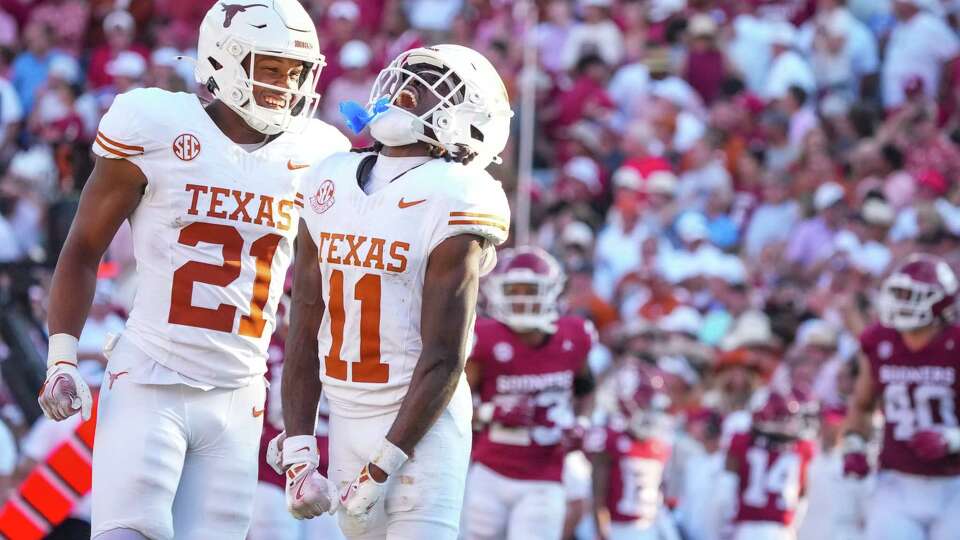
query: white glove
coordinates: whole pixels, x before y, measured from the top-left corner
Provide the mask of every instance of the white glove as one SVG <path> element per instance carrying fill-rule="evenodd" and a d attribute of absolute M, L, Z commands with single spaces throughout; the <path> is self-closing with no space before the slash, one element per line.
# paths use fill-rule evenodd
<path fill-rule="evenodd" d="M 288 511 L 297 519 L 310 519 L 326 513 L 335 513 L 340 506 L 335 485 L 317 471 L 319 461 L 316 438 L 310 434 L 299 436 L 287 437 L 282 442 L 283 466 L 286 470 L 286 498 Z"/>
<path fill-rule="evenodd" d="M 382 497 L 387 487 L 387 482 L 379 483 L 370 476 L 368 465 L 364 465 L 357 477 L 340 495 L 340 502 L 349 516 L 362 522 L 369 518 L 370 512 Z M 385 472 L 388 477 L 399 469 L 409 457 L 402 450 L 386 439 L 384 439 L 379 450 L 374 455 L 370 462 Z"/>
<path fill-rule="evenodd" d="M 266 462 L 277 474 L 284 475 L 283 460 L 283 456 L 281 450 L 284 441 L 286 437 L 285 431 L 281 431 L 278 435 L 269 441 L 266 452 Z"/>
<path fill-rule="evenodd" d="M 93 401 L 89 387 L 80 374 L 77 368 L 77 338 L 67 334 L 56 334 L 50 337 L 49 344 L 47 376 L 39 394 L 38 403 L 47 417 L 56 421 L 61 421 L 79 412 L 84 422 L 91 417 Z"/>

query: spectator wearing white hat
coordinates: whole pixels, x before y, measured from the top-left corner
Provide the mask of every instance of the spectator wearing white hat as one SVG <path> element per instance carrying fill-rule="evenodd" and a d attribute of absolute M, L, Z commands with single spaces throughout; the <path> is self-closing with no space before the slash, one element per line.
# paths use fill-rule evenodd
<path fill-rule="evenodd" d="M 817 0 L 817 16 L 804 24 L 800 31 L 799 42 L 802 51 L 813 51 L 817 44 L 816 37 L 819 32 L 825 32 L 829 35 L 842 38 L 843 46 L 842 56 L 848 59 L 853 93 L 858 96 L 861 89 L 871 90 L 871 79 L 878 73 L 880 62 L 877 38 L 867 25 L 851 13 L 847 6 L 847 0 Z M 815 58 L 814 62 L 815 72 L 817 60 Z M 820 84 L 818 75 L 818 87 Z"/>
<path fill-rule="evenodd" d="M 106 73 L 112 78 L 112 83 L 99 89 L 97 93 L 98 103 L 102 112 L 106 111 L 112 103 L 115 96 L 141 86 L 147 70 L 146 60 L 138 53 L 131 51 L 122 51 L 106 65 Z"/>
<path fill-rule="evenodd" d="M 785 260 L 799 266 L 801 270 L 808 270 L 817 263 L 830 256 L 833 252 L 833 239 L 845 217 L 846 207 L 844 203 L 845 192 L 842 186 L 835 182 L 826 182 L 818 187 L 814 194 L 813 204 L 816 214 L 798 225 L 789 242 L 785 255 Z"/>
<path fill-rule="evenodd" d="M 360 40 L 353 40 L 344 44 L 339 53 L 338 58 L 339 64 L 343 71 L 341 76 L 334 80 L 327 89 L 323 96 L 322 118 L 327 122 L 339 126 L 349 137 L 353 134 L 345 128 L 345 122 L 339 111 L 339 104 L 346 101 L 354 101 L 360 103 L 366 103 L 373 80 L 369 67 L 372 57 L 371 49 L 366 43 Z M 357 139 L 355 143 L 364 142 Z"/>
<path fill-rule="evenodd" d="M 622 32 L 613 20 L 611 14 L 612 0 L 578 0 L 578 6 L 582 15 L 582 20 L 574 25 L 564 45 L 563 56 L 563 63 L 565 68 L 572 69 L 586 53 L 591 52 L 599 55 L 608 66 L 615 66 L 619 65 L 624 55 L 624 44 Z"/>
<path fill-rule="evenodd" d="M 772 30 L 770 50 L 771 50 L 771 65 L 764 84 L 763 97 L 771 101 L 785 97 L 790 86 L 799 86 L 809 93 L 813 93 L 816 89 L 816 82 L 814 74 L 810 66 L 804 58 L 795 50 L 797 42 L 797 31 L 793 25 L 785 21 L 775 24 Z"/>
<path fill-rule="evenodd" d="M 135 18 L 126 10 L 117 10 L 107 14 L 103 21 L 103 31 L 107 42 L 92 51 L 88 73 L 88 81 L 91 89 L 100 89 L 108 86 L 114 82 L 114 78 L 109 71 L 109 64 L 117 58 L 121 53 L 132 52 L 139 55 L 144 62 L 144 69 L 150 54 L 149 49 L 140 43 L 135 43 L 136 25 Z"/>
<path fill-rule="evenodd" d="M 173 47 L 161 47 L 156 49 L 151 53 L 148 72 L 145 86 L 156 87 L 173 92 L 184 92 L 188 90 L 188 82 L 182 77 L 178 71 L 181 53 Z"/>
<path fill-rule="evenodd" d="M 891 33 L 886 45 L 881 80 L 884 106 L 889 110 L 901 106 L 905 101 L 904 83 L 913 77 L 919 76 L 923 80 L 922 91 L 930 98 L 936 97 L 939 91 L 942 72 L 945 66 L 960 55 L 960 40 L 954 30 L 939 16 L 925 9 L 925 2 L 918 0 L 894 0 L 893 7 L 898 23 Z"/>

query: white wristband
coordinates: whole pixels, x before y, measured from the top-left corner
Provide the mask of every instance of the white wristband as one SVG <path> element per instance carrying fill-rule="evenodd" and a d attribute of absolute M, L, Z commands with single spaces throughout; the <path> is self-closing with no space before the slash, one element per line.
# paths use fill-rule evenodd
<path fill-rule="evenodd" d="M 379 449 L 374 454 L 370 462 L 382 470 L 389 476 L 395 473 L 406 461 L 409 458 L 405 452 L 385 438 L 384 438 Z"/>
<path fill-rule="evenodd" d="M 849 433 L 843 438 L 842 451 L 844 454 L 851 453 L 861 453 L 866 451 L 866 441 L 862 435 L 855 433 Z"/>
<path fill-rule="evenodd" d="M 49 336 L 47 367 L 51 367 L 59 363 L 67 363 L 74 366 L 77 366 L 78 342 L 78 338 L 65 333 L 60 333 Z"/>
<path fill-rule="evenodd" d="M 311 435 L 299 435 L 285 438 L 283 442 L 282 455 L 282 466 L 287 467 L 293 464 L 300 463 L 311 463 L 316 467 L 319 463 L 317 441 L 316 437 Z"/>
<path fill-rule="evenodd" d="M 952 427 L 943 429 L 943 435 L 947 443 L 949 453 L 954 454 L 960 452 L 960 428 Z"/>

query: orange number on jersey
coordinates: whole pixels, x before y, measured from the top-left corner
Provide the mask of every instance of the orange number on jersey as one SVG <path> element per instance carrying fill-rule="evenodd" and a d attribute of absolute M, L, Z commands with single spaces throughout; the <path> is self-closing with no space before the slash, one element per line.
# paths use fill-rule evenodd
<path fill-rule="evenodd" d="M 201 242 L 221 245 L 224 264 L 219 266 L 195 261 L 188 262 L 175 271 L 173 278 L 170 310 L 168 318 L 169 323 L 231 333 L 237 310 L 236 306 L 221 304 L 215 309 L 193 306 L 192 297 L 194 283 L 202 283 L 222 287 L 228 286 L 240 276 L 243 239 L 239 232 L 232 226 L 200 222 L 196 222 L 181 230 L 178 241 L 186 246 L 195 246 Z M 242 316 L 238 333 L 244 336 L 258 338 L 262 336 L 265 326 L 263 310 L 267 300 L 271 278 L 271 264 L 281 237 L 275 234 L 269 234 L 252 243 L 250 255 L 256 258 L 256 273 L 249 315 Z"/>
<path fill-rule="evenodd" d="M 356 284 L 354 291 L 354 299 L 360 302 L 360 361 L 353 366 L 352 381 L 366 383 L 386 383 L 389 378 L 389 365 L 381 363 L 380 338 L 380 317 L 381 279 L 379 275 L 365 274 Z M 347 381 L 347 362 L 341 358 L 345 319 L 343 274 L 342 270 L 333 270 L 330 279 L 330 289 L 328 311 L 330 315 L 331 347 L 325 358 L 325 368 L 327 376 Z"/>

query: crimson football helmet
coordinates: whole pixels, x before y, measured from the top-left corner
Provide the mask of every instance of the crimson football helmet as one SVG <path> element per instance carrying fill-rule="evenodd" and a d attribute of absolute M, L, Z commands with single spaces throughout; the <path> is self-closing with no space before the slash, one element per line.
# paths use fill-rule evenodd
<path fill-rule="evenodd" d="M 658 436 L 667 437 L 672 427 L 672 418 L 668 412 L 672 402 L 667 394 L 663 377 L 654 370 L 624 369 L 617 374 L 618 407 L 630 433 L 639 440 Z"/>
<path fill-rule="evenodd" d="M 493 272 L 487 277 L 484 290 L 488 304 L 488 311 L 491 316 L 517 332 L 527 332 L 537 330 L 548 333 L 556 332 L 556 322 L 559 317 L 559 297 L 563 289 L 565 277 L 560 265 L 555 258 L 542 249 L 534 247 L 519 247 L 499 252 L 499 263 Z"/>
<path fill-rule="evenodd" d="M 878 299 L 878 311 L 881 322 L 886 326 L 902 331 L 914 330 L 932 324 L 938 319 L 949 322 L 953 320 L 955 313 L 955 304 L 958 285 L 956 275 L 946 262 L 935 256 L 924 254 L 911 255 L 884 281 Z"/>
<path fill-rule="evenodd" d="M 802 410 L 801 403 L 791 396 L 786 396 L 780 392 L 770 391 L 763 391 L 757 394 L 757 398 L 752 405 L 752 426 L 755 431 L 768 435 L 777 436 L 791 439 L 800 437 L 804 431 L 804 420 L 801 414 Z"/>

